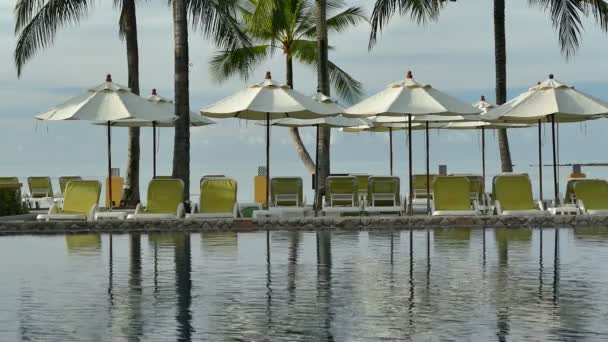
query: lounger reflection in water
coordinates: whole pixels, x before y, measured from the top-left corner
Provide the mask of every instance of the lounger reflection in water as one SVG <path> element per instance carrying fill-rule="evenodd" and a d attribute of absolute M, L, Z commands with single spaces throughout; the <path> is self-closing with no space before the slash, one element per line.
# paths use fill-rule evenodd
<path fill-rule="evenodd" d="M 325 206 L 323 210 L 325 215 L 335 215 L 361 213 L 362 210 L 359 199 L 358 182 L 357 178 L 353 176 L 329 176 L 326 181 Z"/>
<path fill-rule="evenodd" d="M 186 219 L 224 218 L 235 218 L 238 216 L 237 191 L 237 182 L 232 178 L 217 176 L 203 178 L 200 183 L 200 187 L 199 204 L 194 206 L 192 213 L 186 215 Z"/>
<path fill-rule="evenodd" d="M 493 195 L 496 213 L 499 215 L 545 215 L 550 213 L 545 211 L 542 202 L 537 202 L 537 208 L 533 199 L 530 179 L 527 174 L 503 174 L 494 177 L 493 184 Z"/>
<path fill-rule="evenodd" d="M 479 215 L 477 199 L 471 199 L 471 189 L 470 180 L 465 176 L 437 176 L 433 184 L 433 190 L 432 213 L 434 216 L 449 215 Z"/>
<path fill-rule="evenodd" d="M 126 219 L 145 220 L 150 219 L 154 220 L 163 219 L 176 219 L 184 217 L 185 211 L 183 203 L 184 189 L 184 184 L 182 180 L 165 178 L 161 179 L 156 178 L 150 181 L 147 194 L 147 204 L 144 208 L 140 202 L 137 206 L 134 214 L 129 214 Z"/>
<path fill-rule="evenodd" d="M 70 181 L 66 186 L 64 195 L 63 208 L 59 208 L 58 204 L 53 204 L 49 210 L 48 214 L 38 215 L 36 219 L 40 221 L 65 220 L 93 220 L 98 208 L 98 204 L 101 192 L 101 184 L 99 181 L 87 180 L 77 180 L 75 181 Z"/>
<path fill-rule="evenodd" d="M 395 213 L 400 215 L 404 212 L 404 208 L 401 204 L 400 195 L 400 181 L 398 177 L 388 176 L 373 176 L 368 178 L 367 187 L 367 194 L 364 212 L 369 213 Z"/>
<path fill-rule="evenodd" d="M 574 182 L 573 187 L 574 194 L 577 201 L 578 206 L 583 213 L 590 215 L 608 215 L 608 181 L 597 179 L 581 179 Z"/>

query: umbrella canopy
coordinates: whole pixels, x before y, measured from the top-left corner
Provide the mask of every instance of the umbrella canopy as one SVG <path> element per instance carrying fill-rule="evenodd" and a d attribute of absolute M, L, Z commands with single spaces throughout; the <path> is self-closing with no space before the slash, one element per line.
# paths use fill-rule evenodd
<path fill-rule="evenodd" d="M 314 119 L 341 114 L 344 110 L 330 99 L 322 96 L 308 97 L 299 93 L 287 86 L 272 80 L 271 73 L 266 71 L 265 81 L 250 86 L 200 111 L 202 115 L 217 118 L 237 118 L 249 120 L 266 120 L 266 195 L 267 205 L 269 205 L 270 163 L 270 136 L 271 120 L 288 118 L 303 119 Z"/>
<path fill-rule="evenodd" d="M 311 127 L 315 126 L 335 128 L 345 128 L 371 125 L 371 121 L 369 119 L 359 118 L 348 118 L 341 115 L 328 117 L 305 120 L 307 119 L 298 119 L 288 118 L 276 120 L 271 122 L 271 126 L 292 127 Z"/>
<path fill-rule="evenodd" d="M 337 115 L 343 111 L 336 105 L 324 105 L 322 101 L 317 101 L 313 98 L 303 95 L 287 86 L 275 81 L 271 77 L 271 73 L 267 72 L 264 81 L 247 87 L 247 88 L 212 105 L 200 111 L 202 115 L 214 118 L 229 118 L 233 117 L 250 120 L 266 120 L 268 115 L 272 120 L 286 118 L 311 119 L 327 116 Z"/>
<path fill-rule="evenodd" d="M 404 81 L 391 84 L 382 91 L 370 97 L 351 107 L 346 110 L 345 116 L 355 117 L 382 116 L 399 116 L 403 117 L 409 115 L 413 116 L 434 114 L 439 115 L 458 115 L 477 114 L 481 112 L 470 105 L 463 102 L 432 87 L 431 85 L 418 82 L 414 79 L 411 71 L 408 72 Z"/>
<path fill-rule="evenodd" d="M 104 83 L 88 89 L 83 95 L 77 96 L 57 106 L 46 112 L 35 117 L 39 120 L 58 121 L 71 120 L 101 121 L 106 123 L 107 127 L 108 171 L 108 178 L 111 185 L 111 122 L 130 119 L 148 121 L 171 121 L 177 118 L 167 107 L 157 105 L 130 92 L 129 88 L 112 82 L 112 75 L 108 74 Z M 112 208 L 112 185 L 108 189 L 110 211 Z"/>
<path fill-rule="evenodd" d="M 558 197 L 559 189 L 557 170 L 558 153 L 556 147 L 556 123 L 563 122 L 576 122 L 594 119 L 604 115 L 608 114 L 608 103 L 581 92 L 570 86 L 555 80 L 551 73 L 548 79 L 540 83 L 508 102 L 479 116 L 480 120 L 495 122 L 538 123 L 539 129 L 539 144 L 538 148 L 540 169 L 539 174 L 541 191 L 540 195 L 542 200 L 542 162 L 541 139 L 541 122 L 551 122 L 554 186 L 555 206 L 559 201 Z"/>
<path fill-rule="evenodd" d="M 491 103 L 487 102 L 485 97 L 486 96 L 482 95 L 479 101 L 473 104 L 474 107 L 482 111 L 482 113 L 484 113 L 492 109 L 497 107 L 496 105 Z"/>
<path fill-rule="evenodd" d="M 526 92 L 498 107 L 480 115 L 479 118 L 484 121 L 517 122 L 522 122 L 537 123 L 539 120 L 548 121 L 553 118 L 555 122 L 573 122 L 589 120 L 601 115 L 608 114 L 608 103 L 577 90 L 573 87 L 555 80 L 553 75 L 549 75 L 549 79 L 531 88 Z"/>
<path fill-rule="evenodd" d="M 153 178 L 156 178 L 156 164 L 157 142 L 156 127 L 174 127 L 177 116 L 173 116 L 170 120 L 158 121 L 135 118 L 127 119 L 111 122 L 110 125 L 114 127 L 153 127 Z M 171 113 L 175 111 L 175 107 L 172 100 L 158 95 L 157 90 L 154 88 L 151 95 L 146 99 L 151 102 L 156 106 L 161 107 L 167 112 Z M 215 121 L 190 111 L 190 127 L 200 127 L 215 124 Z M 106 125 L 106 123 L 94 123 L 97 125 Z"/>
<path fill-rule="evenodd" d="M 115 127 L 174 127 L 176 116 L 170 120 L 160 121 L 135 119 L 135 118 L 122 120 L 114 122 L 111 125 Z M 158 95 L 156 89 L 152 89 L 152 94 L 146 98 L 147 100 L 153 103 L 157 106 L 164 108 L 168 112 L 174 112 L 175 108 L 172 100 Z M 200 127 L 215 124 L 216 122 L 212 120 L 194 112 L 190 112 L 190 127 Z"/>
<path fill-rule="evenodd" d="M 90 88 L 83 94 L 70 99 L 46 112 L 34 117 L 39 120 L 57 121 L 60 120 L 76 120 L 99 121 L 105 122 L 136 118 L 141 120 L 160 121 L 169 121 L 175 118 L 171 111 L 167 111 L 167 107 L 157 106 L 143 98 L 132 93 L 129 88 L 112 82 L 111 75 L 107 74 L 105 83 Z"/>

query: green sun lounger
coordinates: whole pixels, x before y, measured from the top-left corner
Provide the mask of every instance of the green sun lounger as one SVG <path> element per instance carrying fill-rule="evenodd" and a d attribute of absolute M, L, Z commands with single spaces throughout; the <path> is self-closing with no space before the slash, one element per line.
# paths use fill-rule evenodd
<path fill-rule="evenodd" d="M 350 174 L 350 176 L 355 176 L 358 182 L 358 189 L 360 200 L 365 200 L 366 197 L 368 193 L 368 189 L 369 179 L 370 175 L 366 174 Z"/>
<path fill-rule="evenodd" d="M 30 192 L 30 198 L 44 198 L 53 197 L 53 192 L 52 185 L 50 177 L 28 177 L 27 179 Z"/>
<path fill-rule="evenodd" d="M 580 209 L 584 213 L 590 215 L 608 215 L 608 182 L 600 179 L 580 179 L 575 182 L 573 186 L 573 191 Z"/>
<path fill-rule="evenodd" d="M 222 218 L 236 218 L 238 215 L 237 192 L 237 183 L 235 179 L 224 177 L 218 177 L 204 176 L 200 183 L 200 187 L 199 204 L 193 208 L 193 212 L 186 215 L 186 219 Z"/>
<path fill-rule="evenodd" d="M 299 177 L 273 177 L 270 182 L 270 192 L 271 196 L 270 203 L 270 207 L 267 214 L 270 216 L 288 216 L 292 215 L 299 216 L 304 216 L 306 209 L 303 193 L 303 180 Z M 261 212 L 256 215 L 256 217 L 263 213 Z"/>
<path fill-rule="evenodd" d="M 140 202 L 137 206 L 134 214 L 129 214 L 126 219 L 145 220 L 177 219 L 185 217 L 185 211 L 183 203 L 184 189 L 184 183 L 179 179 L 154 179 L 149 182 L 147 197 L 147 204 L 144 208 Z"/>
<path fill-rule="evenodd" d="M 50 177 L 28 177 L 27 181 L 30 194 L 28 199 L 28 205 L 33 208 L 40 208 L 42 204 L 51 207 L 54 202 L 54 195 L 53 191 L 52 184 Z"/>
<path fill-rule="evenodd" d="M 494 177 L 493 182 L 493 195 L 496 213 L 499 215 L 545 215 L 550 213 L 544 211 L 543 205 L 539 200 L 537 208 L 533 199 L 530 179 L 528 174 L 502 174 Z"/>
<path fill-rule="evenodd" d="M 400 180 L 398 177 L 390 176 L 373 176 L 368 178 L 368 186 L 364 212 L 369 213 L 395 213 L 400 215 L 404 212 L 404 208 L 401 204 L 400 195 Z"/>
<path fill-rule="evenodd" d="M 325 215 L 340 215 L 344 213 L 360 213 L 362 209 L 360 205 L 358 186 L 358 181 L 356 177 L 352 176 L 329 176 L 326 181 L 325 205 L 323 211 Z"/>
<path fill-rule="evenodd" d="M 21 184 L 19 181 L 18 177 L 0 177 L 0 184 Z"/>
<path fill-rule="evenodd" d="M 433 189 L 432 185 L 434 181 L 437 176 L 436 174 L 429 174 L 429 189 L 430 195 L 427 191 L 427 179 L 426 174 L 419 174 L 415 175 L 412 175 L 413 198 L 409 199 L 411 203 L 413 212 L 426 212 L 427 204 L 427 197 L 430 197 L 432 202 L 432 191 Z"/>
<path fill-rule="evenodd" d="M 477 215 L 479 214 L 477 199 L 471 199 L 471 185 L 468 176 L 437 176 L 433 184 L 433 192 L 432 215 L 436 216 Z"/>
<path fill-rule="evenodd" d="M 93 220 L 98 209 L 98 205 L 101 192 L 101 182 L 92 180 L 82 180 L 78 181 L 72 181 L 66 186 L 63 204 L 63 208 L 59 208 L 58 204 L 53 204 L 49 210 L 48 214 L 38 215 L 36 220 L 43 221 L 66 220 Z"/>
<path fill-rule="evenodd" d="M 81 180 L 83 179 L 79 176 L 61 176 L 63 177 L 59 177 L 59 181 L 60 189 L 62 196 L 64 195 L 66 186 L 70 181 Z"/>

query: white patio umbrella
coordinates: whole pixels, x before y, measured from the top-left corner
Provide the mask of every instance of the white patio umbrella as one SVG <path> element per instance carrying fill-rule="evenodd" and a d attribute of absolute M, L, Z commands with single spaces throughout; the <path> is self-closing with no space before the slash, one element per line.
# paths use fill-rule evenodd
<path fill-rule="evenodd" d="M 405 80 L 390 85 L 382 91 L 351 107 L 346 110 L 345 116 L 357 117 L 364 116 L 394 117 L 407 118 L 408 127 L 409 177 L 409 198 L 413 198 L 412 173 L 412 149 L 411 132 L 414 117 L 419 121 L 425 123 L 427 154 L 427 184 L 428 182 L 428 150 L 429 144 L 428 133 L 429 123 L 439 121 L 435 116 L 455 116 L 454 120 L 459 121 L 463 119 L 460 115 L 469 115 L 481 113 L 478 109 L 438 90 L 427 84 L 421 83 L 414 80 L 411 71 L 408 71 Z M 430 201 L 427 200 L 427 210 L 430 211 Z"/>
<path fill-rule="evenodd" d="M 44 113 L 37 115 L 35 119 L 48 121 L 81 120 L 101 122 L 107 124 L 108 166 L 108 176 L 111 180 L 111 126 L 113 122 L 128 119 L 134 119 L 154 121 L 169 121 L 176 118 L 172 112 L 167 112 L 166 108 L 155 105 L 149 101 L 130 92 L 129 88 L 112 82 L 112 76 L 108 74 L 104 83 L 88 89 L 86 93 L 72 98 Z M 112 186 L 108 188 L 109 197 L 112 198 Z M 112 201 L 110 201 L 110 209 L 112 209 Z"/>
<path fill-rule="evenodd" d="M 481 121 L 463 121 L 461 122 L 452 122 L 442 127 L 442 129 L 463 130 L 480 130 L 481 135 L 482 182 L 485 190 L 486 169 L 485 146 L 486 146 L 485 137 L 485 131 L 489 129 L 518 128 L 526 128 L 531 126 L 523 123 L 496 123 Z M 482 95 L 479 102 L 472 105 L 479 109 L 484 113 L 497 106 L 486 101 L 485 96 Z"/>
<path fill-rule="evenodd" d="M 407 123 L 403 123 L 393 124 L 384 125 L 375 121 L 374 119 L 378 119 L 380 117 L 376 117 L 370 120 L 372 124 L 368 124 L 350 127 L 345 127 L 341 129 L 343 132 L 356 133 L 365 132 L 380 133 L 384 133 L 388 132 L 389 136 L 389 170 L 391 177 L 394 172 L 393 143 L 393 132 L 399 130 L 406 130 L 408 127 Z M 424 129 L 424 125 L 417 123 L 412 125 L 412 130 L 417 130 Z"/>
<path fill-rule="evenodd" d="M 557 172 L 556 123 L 563 122 L 578 122 L 597 118 L 602 115 L 608 114 L 608 103 L 577 90 L 573 87 L 555 80 L 553 75 L 549 75 L 548 79 L 531 88 L 526 92 L 498 107 L 480 115 L 479 118 L 484 121 L 497 122 L 530 123 L 539 123 L 539 159 L 543 159 L 540 153 L 540 127 L 542 122 L 550 122 L 552 131 L 553 174 L 554 178 L 554 194 L 556 206 L 559 199 L 559 185 Z"/>
<path fill-rule="evenodd" d="M 175 127 L 175 118 L 170 120 L 160 121 L 136 119 L 128 119 L 112 122 L 110 126 L 117 127 L 152 127 L 153 131 L 153 178 L 156 178 L 157 162 L 157 140 L 156 127 Z M 172 100 L 158 95 L 157 90 L 154 88 L 151 95 L 146 99 L 155 105 L 163 108 L 168 112 L 173 112 L 176 110 Z M 215 124 L 215 121 L 190 111 L 189 115 L 190 123 L 190 127 L 200 127 Z"/>
<path fill-rule="evenodd" d="M 250 86 L 200 111 L 202 115 L 214 118 L 238 118 L 248 120 L 266 120 L 266 191 L 267 203 L 270 203 L 268 199 L 269 194 L 270 172 L 269 158 L 270 152 L 270 121 L 284 118 L 307 119 L 314 119 L 327 116 L 334 116 L 341 113 L 337 106 L 324 104 L 310 97 L 303 95 L 287 86 L 272 80 L 271 73 L 267 72 L 264 81 Z"/>
<path fill-rule="evenodd" d="M 317 142 L 320 127 L 339 128 L 367 125 L 371 124 L 370 120 L 363 118 L 347 118 L 340 114 L 339 115 L 314 119 L 297 119 L 289 118 L 281 119 L 271 122 L 271 126 L 290 127 L 316 127 Z M 319 173 L 319 155 L 318 144 L 315 144 L 316 148 L 315 155 L 315 199 L 314 197 L 315 213 L 319 208 L 319 200 L 318 185 L 317 187 L 318 181 L 317 177 Z M 329 106 L 334 106 L 334 110 L 344 111 L 335 101 L 322 94 L 318 93 L 312 98 Z"/>

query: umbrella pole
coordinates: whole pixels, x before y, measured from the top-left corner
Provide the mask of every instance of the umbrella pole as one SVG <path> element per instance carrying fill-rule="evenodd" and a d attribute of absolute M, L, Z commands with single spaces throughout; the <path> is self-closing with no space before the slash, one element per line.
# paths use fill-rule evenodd
<path fill-rule="evenodd" d="M 393 136 L 392 127 L 389 127 L 389 141 L 390 147 L 389 151 L 390 163 L 390 175 L 393 176 Z"/>
<path fill-rule="evenodd" d="M 426 192 L 427 196 L 426 200 L 427 208 L 427 216 L 430 212 L 430 187 L 429 180 L 430 182 L 430 177 L 429 172 L 430 174 L 429 152 L 429 124 L 427 120 L 425 123 L 425 137 L 426 143 L 425 141 L 426 146 L 425 150 L 426 158 Z"/>
<path fill-rule="evenodd" d="M 153 132 L 153 179 L 156 178 L 157 169 L 156 158 L 156 148 L 157 144 L 156 139 L 156 122 L 154 121 L 152 122 Z"/>
<path fill-rule="evenodd" d="M 486 172 L 486 168 L 485 149 L 485 128 L 481 127 L 481 143 L 482 163 L 482 188 L 485 193 Z"/>
<path fill-rule="evenodd" d="M 319 145 L 318 141 L 319 137 L 319 132 L 320 126 L 316 124 L 315 155 L 315 195 L 314 202 L 315 218 L 316 216 L 317 218 L 320 207 L 319 189 L 318 191 L 319 179 L 318 177 L 319 173 Z"/>
<path fill-rule="evenodd" d="M 270 191 L 269 193 L 270 185 L 270 164 L 269 160 L 270 156 L 270 116 L 268 112 L 266 114 L 266 208 L 269 209 L 270 205 Z"/>
<path fill-rule="evenodd" d="M 541 120 L 539 120 L 538 123 L 538 149 L 539 179 L 539 196 L 541 203 L 543 200 L 543 181 L 542 148 L 542 127 Z"/>
<path fill-rule="evenodd" d="M 551 115 L 552 135 L 552 142 L 553 164 L 554 185 L 554 189 L 555 206 L 557 206 L 559 202 L 558 176 L 557 175 L 557 159 L 556 148 L 555 115 L 553 114 Z"/>
<path fill-rule="evenodd" d="M 108 168 L 108 190 L 109 202 L 108 200 L 109 206 L 109 210 L 111 211 L 113 206 L 112 199 L 113 199 L 112 194 L 112 177 L 111 172 L 112 168 L 111 155 L 111 123 L 109 120 L 107 123 L 107 146 Z"/>
<path fill-rule="evenodd" d="M 409 194 L 408 211 L 410 215 L 413 215 L 412 207 L 413 196 L 414 190 L 413 192 L 412 169 L 412 132 L 411 128 L 412 120 L 411 114 L 408 114 L 408 131 L 407 129 L 408 135 L 408 162 L 409 178 L 408 183 L 409 181 Z"/>

